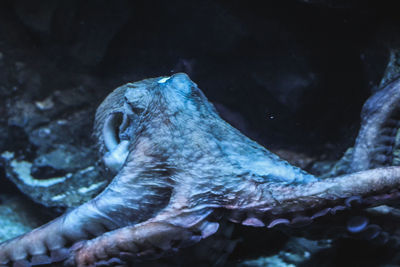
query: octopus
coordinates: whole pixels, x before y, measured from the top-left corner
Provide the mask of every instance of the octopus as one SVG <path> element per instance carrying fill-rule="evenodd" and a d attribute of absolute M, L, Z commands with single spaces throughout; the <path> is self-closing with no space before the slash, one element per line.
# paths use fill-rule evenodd
<path fill-rule="evenodd" d="M 400 80 L 396 80 L 371 97 L 364 106 L 362 113 L 362 126 L 345 173 L 334 177 L 320 178 L 292 165 L 245 136 L 222 119 L 196 84 L 184 72 L 167 77 L 153 78 L 123 85 L 112 92 L 97 109 L 94 126 L 94 133 L 101 158 L 114 177 L 106 189 L 94 198 L 46 224 L 23 235 L 0 244 L 0 266 L 34 266 L 47 264 L 65 266 L 130 266 L 171 255 L 213 237 L 228 223 L 268 229 L 275 227 L 313 227 L 321 224 L 327 216 L 334 217 L 342 211 L 363 210 L 382 205 L 393 206 L 400 196 L 400 167 L 393 166 L 399 118 L 399 109 L 396 103 L 400 96 Z M 345 227 L 345 234 L 358 235 L 385 243 L 398 241 L 399 237 L 363 216 L 353 216 Z"/>

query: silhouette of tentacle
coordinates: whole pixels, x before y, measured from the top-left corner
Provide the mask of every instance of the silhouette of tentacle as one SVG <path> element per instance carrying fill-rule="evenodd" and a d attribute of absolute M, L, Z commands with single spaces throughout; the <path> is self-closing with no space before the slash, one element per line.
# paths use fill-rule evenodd
<path fill-rule="evenodd" d="M 400 126 L 400 79 L 397 79 L 386 86 L 371 97 L 365 103 L 361 114 L 362 120 L 361 128 L 355 144 L 351 166 L 351 172 L 365 170 L 384 166 L 399 165 L 400 163 L 399 159 L 393 160 L 396 156 L 394 152 L 399 149 L 398 137 L 397 137 Z"/>

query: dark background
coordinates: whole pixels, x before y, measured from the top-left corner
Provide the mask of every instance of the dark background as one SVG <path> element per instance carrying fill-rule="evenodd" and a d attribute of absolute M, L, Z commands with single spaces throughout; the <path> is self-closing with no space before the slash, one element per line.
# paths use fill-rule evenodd
<path fill-rule="evenodd" d="M 303 150 L 308 153 L 325 151 L 328 143 L 342 150 L 353 142 L 348 137 L 354 137 L 357 130 L 361 106 L 372 90 L 379 83 L 387 62 L 388 51 L 392 44 L 398 23 L 395 9 L 387 1 L 383 4 L 378 1 L 238 1 L 209 0 L 201 1 L 52 1 L 2 1 L 0 5 L 0 48 L 6 58 L 23 61 L 42 74 L 41 83 L 32 93 L 38 100 L 56 87 L 61 90 L 79 76 L 85 76 L 96 82 L 96 104 L 113 88 L 126 82 L 183 71 L 187 72 L 217 107 L 240 127 L 258 141 L 270 147 L 276 146 Z"/>

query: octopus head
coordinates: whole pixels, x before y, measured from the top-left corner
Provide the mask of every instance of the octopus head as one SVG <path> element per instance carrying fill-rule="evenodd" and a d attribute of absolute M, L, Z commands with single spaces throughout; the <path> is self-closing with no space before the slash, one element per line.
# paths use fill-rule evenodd
<path fill-rule="evenodd" d="M 129 83 L 122 86 L 113 91 L 103 102 L 97 110 L 94 128 L 94 134 L 97 139 L 100 152 L 104 163 L 112 172 L 116 173 L 120 171 L 128 156 L 130 148 L 134 142 L 144 135 L 166 135 L 169 131 L 166 129 L 187 128 L 185 122 L 191 121 L 195 123 L 196 119 L 213 116 L 214 118 L 216 113 L 214 107 L 209 103 L 204 95 L 198 88 L 196 84 L 184 73 L 180 73 L 167 77 L 161 77 L 149 79 L 133 83 Z M 157 133 L 150 134 L 152 130 L 157 129 Z M 151 138 L 154 140 L 161 140 L 164 138 Z"/>

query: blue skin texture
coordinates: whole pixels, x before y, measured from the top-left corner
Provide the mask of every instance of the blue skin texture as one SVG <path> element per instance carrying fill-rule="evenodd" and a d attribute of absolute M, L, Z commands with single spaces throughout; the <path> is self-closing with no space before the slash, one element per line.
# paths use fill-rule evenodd
<path fill-rule="evenodd" d="M 400 184 L 400 171 L 398 167 L 379 168 L 332 178 L 320 179 L 288 163 L 245 136 L 222 119 L 195 83 L 183 72 L 169 77 L 158 77 L 124 85 L 116 89 L 105 99 L 96 112 L 94 132 L 101 157 L 105 165 L 115 176 L 107 188 L 95 198 L 41 227 L 24 235 L 0 244 L 0 264 L 23 263 L 64 262 L 72 266 L 92 266 L 97 263 L 113 259 L 121 260 L 129 255 L 129 261 L 141 260 L 145 255 L 155 258 L 197 242 L 213 234 L 218 230 L 219 224 L 215 219 L 209 220 L 217 211 L 224 210 L 224 218 L 233 222 L 256 227 L 272 227 L 281 223 L 294 225 L 310 223 L 318 217 L 326 215 L 332 210 L 350 208 L 349 199 L 354 200 L 356 195 L 369 206 L 382 204 L 386 200 L 371 202 L 370 198 L 375 195 L 385 194 L 390 188 L 397 188 Z M 352 228 L 359 230 L 356 225 Z"/>

